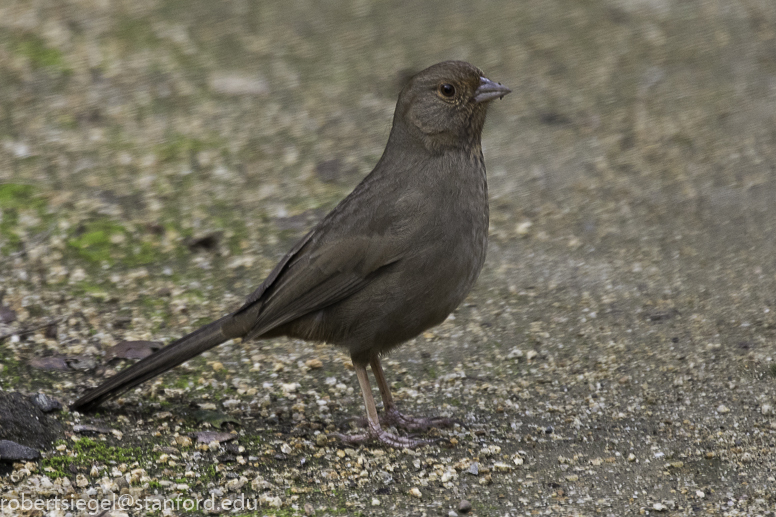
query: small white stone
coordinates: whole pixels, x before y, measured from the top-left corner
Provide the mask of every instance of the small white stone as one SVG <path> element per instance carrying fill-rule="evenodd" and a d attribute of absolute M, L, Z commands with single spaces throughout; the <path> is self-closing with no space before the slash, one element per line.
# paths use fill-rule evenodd
<path fill-rule="evenodd" d="M 264 95 L 269 92 L 269 88 L 265 79 L 259 75 L 243 74 L 236 72 L 228 73 L 213 74 L 209 79 L 209 85 L 210 89 L 217 93 L 230 96 L 249 95 Z"/>
<path fill-rule="evenodd" d="M 295 393 L 300 386 L 300 384 L 296 383 L 285 383 L 281 384 L 281 390 L 285 393 Z"/>
<path fill-rule="evenodd" d="M 516 231 L 518 235 L 523 236 L 528 235 L 528 234 L 533 223 L 529 220 L 526 220 L 521 222 L 516 225 Z"/>
<path fill-rule="evenodd" d="M 409 495 L 410 495 L 416 498 L 420 499 L 422 498 L 422 494 L 420 490 L 416 487 L 414 487 L 409 490 Z"/>
<path fill-rule="evenodd" d="M 71 273 L 69 279 L 70 283 L 80 282 L 86 279 L 87 275 L 84 269 L 80 268 L 75 268 Z"/>
<path fill-rule="evenodd" d="M 514 360 L 518 360 L 518 359 L 523 357 L 525 353 L 521 350 L 517 348 L 512 348 L 508 353 L 506 357 L 507 359 Z"/>
<path fill-rule="evenodd" d="M 241 489 L 248 481 L 246 477 L 242 476 L 239 478 L 230 480 L 225 485 L 227 489 L 232 492 L 235 492 Z"/>

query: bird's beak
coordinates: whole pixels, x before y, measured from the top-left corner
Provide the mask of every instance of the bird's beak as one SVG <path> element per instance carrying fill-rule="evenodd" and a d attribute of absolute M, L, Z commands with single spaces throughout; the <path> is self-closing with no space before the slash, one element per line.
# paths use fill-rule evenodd
<path fill-rule="evenodd" d="M 496 98 L 500 98 L 512 91 L 509 88 L 499 83 L 494 82 L 485 77 L 481 77 L 479 86 L 475 92 L 474 97 L 475 102 L 478 103 L 486 102 Z"/>

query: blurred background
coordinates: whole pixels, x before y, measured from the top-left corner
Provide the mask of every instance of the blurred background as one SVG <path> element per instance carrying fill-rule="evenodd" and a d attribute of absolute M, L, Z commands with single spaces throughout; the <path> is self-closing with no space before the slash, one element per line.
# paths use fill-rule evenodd
<path fill-rule="evenodd" d="M 483 140 L 491 192 L 491 246 L 481 280 L 457 320 L 469 348 L 440 340 L 434 353 L 485 372 L 515 345 L 590 372 L 599 367 L 618 379 L 645 376 L 653 396 L 672 392 L 678 420 L 707 418 L 720 397 L 738 397 L 729 385 L 747 386 L 748 394 L 727 403 L 727 425 L 766 416 L 760 406 L 774 397 L 776 276 L 776 5 L 772 0 L 653 0 L 433 1 L 265 2 L 241 0 L 0 1 L 0 284 L 21 325 L 38 317 L 65 317 L 58 339 L 43 335 L 29 339 L 48 352 L 95 355 L 124 335 L 163 340 L 234 308 L 294 242 L 369 172 L 384 148 L 398 91 L 413 73 L 443 59 L 468 60 L 514 92 L 491 106 Z M 420 358 L 420 350 L 407 345 L 405 357 Z M 761 465 L 774 465 L 772 452 Z"/>
<path fill-rule="evenodd" d="M 152 254 L 166 237 L 199 237 L 219 231 L 231 254 L 271 245 L 263 222 L 280 220 L 280 230 L 303 230 L 350 190 L 372 168 L 384 146 L 397 93 L 409 75 L 441 59 L 467 59 L 516 92 L 507 100 L 493 104 L 484 139 L 493 200 L 493 234 L 497 245 L 519 235 L 539 235 L 544 242 L 567 241 L 574 247 L 614 252 L 625 262 L 661 260 L 660 275 L 670 284 L 679 273 L 679 253 L 695 254 L 704 282 L 732 273 L 736 284 L 774 282 L 773 240 L 776 65 L 775 7 L 769 0 L 724 1 L 614 0 L 610 1 L 486 2 L 259 2 L 241 1 L 39 2 L 7 1 L 0 4 L 0 179 L 47 193 L 49 205 L 62 215 L 55 230 L 35 216 L 16 226 L 5 218 L 4 252 L 13 251 L 17 232 L 50 231 L 68 243 L 100 225 L 116 241 L 124 237 L 135 244 L 112 258 L 137 263 L 159 263 Z M 548 269 L 529 273 L 537 283 L 565 273 Z M 522 246 L 506 246 L 502 251 L 518 262 Z M 751 267 L 733 261 L 745 252 Z M 116 217 L 129 224 L 113 229 Z M 646 242 L 655 244 L 641 257 Z"/>

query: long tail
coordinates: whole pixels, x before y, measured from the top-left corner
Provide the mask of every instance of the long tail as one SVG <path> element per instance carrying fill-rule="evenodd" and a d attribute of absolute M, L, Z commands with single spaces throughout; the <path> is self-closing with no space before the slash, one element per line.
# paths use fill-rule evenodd
<path fill-rule="evenodd" d="M 94 408 L 104 401 L 116 396 L 222 343 L 230 339 L 222 333 L 222 324 L 230 315 L 205 326 L 179 339 L 110 378 L 104 383 L 75 401 L 70 407 L 74 410 L 88 410 Z"/>

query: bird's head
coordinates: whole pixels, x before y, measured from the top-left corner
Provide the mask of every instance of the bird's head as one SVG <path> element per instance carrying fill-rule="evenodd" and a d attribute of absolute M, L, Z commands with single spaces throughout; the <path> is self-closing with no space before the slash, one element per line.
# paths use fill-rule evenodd
<path fill-rule="evenodd" d="M 481 70 L 468 63 L 460 61 L 445 61 L 432 66 L 416 74 L 405 86 L 400 94 L 394 120 L 394 127 L 400 126 L 411 139 L 423 145 L 428 150 L 434 152 L 442 152 L 447 149 L 474 146 L 479 147 L 481 134 L 489 101 L 502 97 L 511 92 L 509 88 L 486 78 Z"/>

